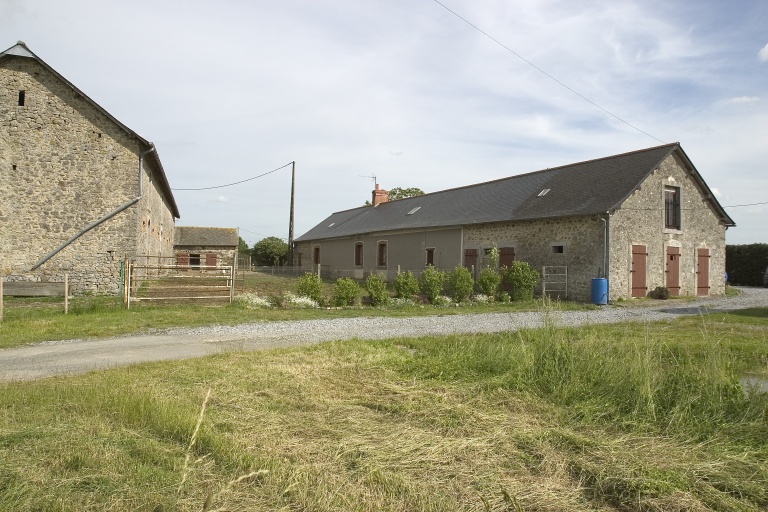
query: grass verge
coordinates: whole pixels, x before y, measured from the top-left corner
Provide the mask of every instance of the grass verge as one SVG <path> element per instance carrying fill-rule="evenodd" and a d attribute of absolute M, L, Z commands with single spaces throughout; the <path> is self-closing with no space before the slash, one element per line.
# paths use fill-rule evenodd
<path fill-rule="evenodd" d="M 308 348 L 252 353 L 236 352 L 187 361 L 155 363 L 79 376 L 0 385 L 0 510 L 214 510 L 423 511 L 764 510 L 768 502 L 768 401 L 762 393 L 746 394 L 737 384 L 741 372 L 768 368 L 768 314 L 762 310 L 688 317 L 663 323 L 569 328 L 557 326 L 556 313 L 546 328 L 513 333 L 326 343 Z"/>

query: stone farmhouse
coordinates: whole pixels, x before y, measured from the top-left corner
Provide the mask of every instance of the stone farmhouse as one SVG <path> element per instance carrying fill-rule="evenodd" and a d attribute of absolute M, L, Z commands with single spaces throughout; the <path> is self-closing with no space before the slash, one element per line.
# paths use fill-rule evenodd
<path fill-rule="evenodd" d="M 704 295 L 724 293 L 725 229 L 735 226 L 679 144 L 675 143 L 395 201 L 387 201 L 387 191 L 375 187 L 372 205 L 334 213 L 295 241 L 295 264 L 309 271 L 320 265 L 323 272 L 362 279 L 371 273 L 379 273 L 391 280 L 399 269 L 419 273 L 429 264 L 448 271 L 460 265 L 477 270 L 488 264 L 487 254 L 494 246 L 500 250 L 500 266 L 521 259 L 544 273 L 554 268 L 566 285 L 568 299 L 590 301 L 593 278 L 606 278 L 610 300 L 645 296 L 657 287 L 667 287 L 672 295 Z"/>
<path fill-rule="evenodd" d="M 173 258 L 174 228 L 179 212 L 155 146 L 124 125 L 36 55 L 24 43 L 20 42 L 0 54 L 0 217 L 0 274 L 5 280 L 28 281 L 60 281 L 68 273 L 72 292 L 114 293 L 119 289 L 121 262 L 124 257 L 143 255 Z"/>

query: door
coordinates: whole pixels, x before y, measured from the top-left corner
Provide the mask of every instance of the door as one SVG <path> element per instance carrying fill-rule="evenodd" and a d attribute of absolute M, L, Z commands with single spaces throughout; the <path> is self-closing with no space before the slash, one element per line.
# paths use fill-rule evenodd
<path fill-rule="evenodd" d="M 499 267 L 510 267 L 515 258 L 515 254 L 514 247 L 501 247 L 499 250 Z"/>
<path fill-rule="evenodd" d="M 632 245 L 631 271 L 631 297 L 645 297 L 647 292 L 646 276 L 647 262 L 647 250 L 645 245 Z"/>
<path fill-rule="evenodd" d="M 709 295 L 710 290 L 709 281 L 709 264 L 710 258 L 709 249 L 705 248 L 699 248 L 697 251 L 697 295 L 702 296 Z"/>
<path fill-rule="evenodd" d="M 679 270 L 680 262 L 680 248 L 668 246 L 666 253 L 666 267 L 665 271 L 666 275 L 666 288 L 669 290 L 670 296 L 679 296 L 680 292 L 680 274 Z"/>
<path fill-rule="evenodd" d="M 464 266 L 472 272 L 475 272 L 477 269 L 478 249 L 465 249 L 464 256 Z"/>
<path fill-rule="evenodd" d="M 185 271 L 189 268 L 189 253 L 184 252 L 180 252 L 176 254 L 176 263 L 180 270 Z"/>

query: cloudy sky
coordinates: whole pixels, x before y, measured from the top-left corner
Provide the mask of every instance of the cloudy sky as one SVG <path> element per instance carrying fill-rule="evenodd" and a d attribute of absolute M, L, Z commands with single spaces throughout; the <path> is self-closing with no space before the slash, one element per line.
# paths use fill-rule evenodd
<path fill-rule="evenodd" d="M 768 3 L 764 0 L 347 0 L 251 0 L 1 0 L 0 5 L 0 48 L 9 48 L 19 40 L 118 119 L 156 145 L 181 212 L 180 225 L 237 227 L 249 245 L 267 236 L 288 237 L 291 171 L 283 165 L 296 161 L 295 237 L 301 235 L 333 212 L 361 206 L 371 195 L 374 175 L 381 188 L 417 187 L 430 192 L 678 141 L 738 226 L 727 231 L 728 244 L 768 242 Z M 234 186 L 219 186 L 265 175 Z"/>

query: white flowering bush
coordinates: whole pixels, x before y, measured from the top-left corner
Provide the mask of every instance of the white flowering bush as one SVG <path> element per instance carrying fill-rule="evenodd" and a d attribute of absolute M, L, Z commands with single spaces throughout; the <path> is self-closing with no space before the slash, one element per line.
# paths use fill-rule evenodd
<path fill-rule="evenodd" d="M 475 294 L 472 299 L 474 303 L 481 304 L 486 304 L 492 302 L 492 297 L 489 296 L 484 294 Z"/>
<path fill-rule="evenodd" d="M 389 299 L 388 304 L 389 307 L 396 308 L 415 306 L 416 304 L 414 300 L 410 298 L 402 297 L 395 297 Z"/>
<path fill-rule="evenodd" d="M 308 297 L 302 296 L 298 296 L 287 292 L 284 296 L 285 301 L 287 305 L 298 308 L 315 308 L 319 307 L 318 302 Z"/>
<path fill-rule="evenodd" d="M 269 299 L 260 296 L 254 293 L 246 293 L 239 295 L 235 298 L 235 303 L 243 307 L 250 309 L 257 309 L 268 308 L 273 307 Z"/>
<path fill-rule="evenodd" d="M 432 304 L 436 306 L 441 306 L 443 307 L 453 305 L 454 303 L 452 299 L 446 296 L 442 295 L 438 295 L 434 300 Z"/>

